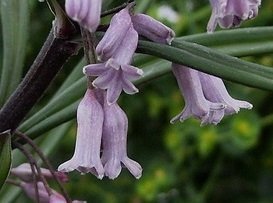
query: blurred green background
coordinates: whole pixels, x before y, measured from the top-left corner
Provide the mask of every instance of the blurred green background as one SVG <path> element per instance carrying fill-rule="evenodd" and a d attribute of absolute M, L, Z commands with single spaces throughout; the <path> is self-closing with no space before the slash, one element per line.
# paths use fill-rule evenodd
<path fill-rule="evenodd" d="M 200 127 L 200 122 L 192 119 L 172 125 L 168 121 L 182 110 L 184 103 L 175 80 L 170 72 L 161 77 L 140 86 L 140 93 L 133 96 L 123 95 L 120 100 L 120 104 L 129 117 L 128 150 L 129 156 L 139 162 L 143 168 L 143 177 L 139 180 L 135 180 L 125 169 L 116 180 L 99 180 L 91 175 L 81 175 L 76 172 L 70 173 L 71 181 L 65 186 L 73 198 L 101 203 L 125 203 L 158 202 L 162 203 L 175 202 L 195 203 L 208 202 L 212 203 L 227 202 L 254 202 L 265 203 L 273 202 L 273 93 L 247 87 L 226 81 L 227 88 L 233 97 L 251 102 L 255 107 L 249 111 L 243 110 L 237 115 L 226 117 L 219 125 Z M 142 11 L 158 19 L 175 30 L 177 36 L 181 36 L 205 32 L 210 13 L 209 1 L 203 0 L 181 0 L 177 1 L 159 0 L 136 0 L 138 11 Z M 29 37 L 24 72 L 28 69 L 43 43 L 50 29 L 53 18 L 46 4 L 31 0 Z M 59 144 L 51 150 L 49 157 L 55 167 L 73 155 L 76 129 L 75 120 L 66 124 L 68 130 L 60 140 Z M 73 68 L 82 57 L 82 51 L 78 56 L 73 57 L 60 73 L 43 98 L 34 109 L 33 112 L 45 105 Z M 269 0 L 263 0 L 259 16 L 254 20 L 244 23 L 241 27 L 272 26 L 273 18 L 273 2 Z M 273 54 L 245 58 L 245 59 L 269 66 L 273 66 Z M 166 10 L 166 6 L 174 12 L 170 20 L 161 12 Z M 21 194 L 15 202 L 27 202 Z M 52 136 L 57 132 L 55 128 L 54 133 L 48 133 Z M 167 16 L 171 14 L 168 10 Z"/>

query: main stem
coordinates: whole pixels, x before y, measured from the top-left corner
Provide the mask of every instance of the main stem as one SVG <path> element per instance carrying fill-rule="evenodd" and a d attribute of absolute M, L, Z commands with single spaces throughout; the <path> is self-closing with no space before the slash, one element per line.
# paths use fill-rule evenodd
<path fill-rule="evenodd" d="M 51 82 L 62 67 L 69 58 L 77 52 L 79 48 L 78 44 L 68 41 L 69 38 L 65 39 L 55 37 L 53 29 L 52 28 L 47 39 L 30 69 L 21 83 L 16 90 L 11 96 L 0 111 L 0 132 L 7 130 L 14 131 L 17 127 L 34 105 L 41 97 Z"/>

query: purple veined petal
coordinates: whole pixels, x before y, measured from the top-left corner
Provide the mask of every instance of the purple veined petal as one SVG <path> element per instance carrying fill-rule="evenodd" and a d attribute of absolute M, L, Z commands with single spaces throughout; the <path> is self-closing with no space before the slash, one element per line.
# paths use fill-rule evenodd
<path fill-rule="evenodd" d="M 250 10 L 253 5 L 253 3 L 251 3 L 251 0 L 229 0 L 225 8 L 225 12 L 230 15 L 233 15 L 238 17 L 242 20 L 245 20 L 250 19 L 249 13 L 250 14 L 251 14 Z M 258 8 L 258 5 L 255 6 Z"/>
<path fill-rule="evenodd" d="M 127 157 L 123 159 L 122 162 L 124 165 L 136 179 L 139 179 L 142 175 L 142 168 L 140 164 L 133 160 Z"/>
<path fill-rule="evenodd" d="M 241 25 L 242 19 L 241 19 L 237 16 L 229 15 L 222 18 L 223 19 L 218 19 L 218 23 L 221 28 L 223 28 L 228 29 L 234 27 L 239 27 Z"/>
<path fill-rule="evenodd" d="M 94 87 L 102 89 L 106 89 L 110 88 L 110 87 L 119 73 L 117 73 L 119 72 L 113 69 L 109 69 L 109 70 L 105 72 L 99 76 L 94 80 L 92 84 L 94 85 Z"/>
<path fill-rule="evenodd" d="M 100 22 L 100 16 L 101 12 L 102 0 L 92 0 L 88 13 L 88 14 L 80 23 L 80 24 L 91 32 L 95 32 Z"/>
<path fill-rule="evenodd" d="M 108 60 L 107 61 L 105 64 L 106 67 L 111 68 L 117 70 L 118 70 L 122 67 L 121 66 L 115 59 L 111 58 Z"/>
<path fill-rule="evenodd" d="M 248 109 L 252 109 L 253 107 L 254 106 L 250 103 L 245 101 L 234 99 L 236 103 L 237 103 L 240 108 Z"/>
<path fill-rule="evenodd" d="M 213 33 L 217 26 L 218 22 L 217 14 L 215 10 L 212 10 L 212 13 L 210 17 L 209 21 L 207 25 L 207 33 Z"/>
<path fill-rule="evenodd" d="M 213 120 L 217 119 L 213 115 L 217 115 L 219 118 L 218 114 L 212 114 L 212 112 L 216 112 L 221 111 L 226 107 L 224 103 L 215 103 L 208 101 L 205 97 L 203 93 L 201 82 L 197 71 L 185 66 L 180 65 L 176 64 L 173 64 L 172 67 L 173 72 L 177 80 L 180 90 L 184 97 L 185 101 L 185 107 L 182 112 L 171 120 L 171 124 L 172 123 L 179 120 L 182 121 L 192 116 L 196 118 L 201 120 L 201 124 L 207 124 L 211 123 L 213 124 L 217 123 Z"/>
<path fill-rule="evenodd" d="M 80 23 L 88 16 L 92 2 L 93 1 L 87 0 L 75 0 L 81 2 L 80 11 L 79 13 L 78 11 L 77 19 L 76 21 Z"/>
<path fill-rule="evenodd" d="M 77 170 L 82 173 L 90 172 L 96 176 L 100 179 L 103 177 L 104 171 L 100 158 L 100 152 L 102 133 L 102 128 L 104 116 L 102 107 L 96 98 L 93 90 L 88 89 L 84 97 L 80 103 L 78 107 L 77 114 L 77 124 L 78 122 L 77 132 L 76 145 L 74 154 L 72 158 L 58 167 L 58 171 L 67 172 Z"/>
<path fill-rule="evenodd" d="M 129 13 L 129 7 L 127 7 L 122 10 L 116 14 L 115 14 L 111 20 L 110 25 L 101 41 L 99 43 L 96 48 L 96 51 L 98 55 L 101 60 L 105 61 L 111 58 L 120 45 L 126 34 L 131 25 L 131 17 Z"/>
<path fill-rule="evenodd" d="M 226 105 L 225 112 L 226 115 L 232 115 L 230 114 L 238 113 L 241 107 L 242 108 L 251 109 L 252 105 L 246 101 L 242 101 L 234 99 L 230 96 L 221 78 L 216 77 L 205 73 L 199 72 L 198 73 L 202 84 L 202 88 L 205 96 L 209 101 L 214 102 L 218 102 L 223 103 Z"/>
<path fill-rule="evenodd" d="M 179 121 L 182 122 L 191 117 L 192 115 L 192 114 L 189 107 L 186 105 L 182 111 L 182 112 L 177 115 L 170 120 L 170 123 L 173 124 Z"/>
<path fill-rule="evenodd" d="M 137 178 L 141 178 L 142 169 L 140 165 L 136 162 L 128 158 L 127 153 L 127 142 L 128 120 L 126 115 L 123 111 L 118 105 L 117 103 L 113 103 L 112 105 L 108 105 L 107 101 L 105 101 L 104 110 L 105 117 L 105 121 L 103 125 L 103 145 L 102 158 L 104 165 L 105 172 L 105 176 L 109 177 L 111 179 L 115 179 L 120 173 L 122 164 L 127 167 L 131 174 Z"/>
<path fill-rule="evenodd" d="M 102 74 L 106 71 L 108 70 L 108 69 L 105 64 L 106 63 L 100 63 L 98 64 L 92 64 L 88 65 L 83 68 L 83 73 L 88 76 L 98 76 Z"/>
<path fill-rule="evenodd" d="M 130 64 L 133 56 L 137 47 L 138 41 L 138 35 L 136 31 L 134 29 L 132 25 L 131 25 L 126 34 L 122 42 L 116 51 L 112 58 L 114 58 L 117 62 L 118 64 L 122 65 L 126 64 Z"/>
<path fill-rule="evenodd" d="M 80 20 L 79 19 L 79 16 L 78 18 L 81 9 L 81 5 L 82 1 L 78 0 L 66 0 L 65 5 L 65 9 L 68 16 L 72 19 L 76 21 Z"/>
<path fill-rule="evenodd" d="M 106 95 L 106 91 L 102 89 L 96 88 L 94 88 L 94 92 L 96 97 L 98 101 L 101 105 L 102 107 L 104 104 L 104 99 Z"/>
<path fill-rule="evenodd" d="M 120 69 L 117 74 L 114 76 L 111 84 L 107 90 L 107 94 L 106 96 L 108 105 L 110 105 L 116 102 L 118 99 L 122 91 L 122 76 L 120 72 Z"/>
<path fill-rule="evenodd" d="M 187 105 L 184 107 L 183 111 L 173 118 L 171 119 L 170 123 L 173 124 L 178 121 L 183 122 L 187 119 L 193 116 L 194 117 L 200 120 L 201 120 L 201 126 L 207 125 L 208 124 L 212 124 L 216 125 L 221 121 L 224 116 L 224 111 L 225 105 L 224 105 L 220 103 L 214 103 L 208 102 L 209 107 L 208 105 L 206 108 L 206 109 L 195 106 Z M 207 104 L 203 105 L 206 106 Z"/>
<path fill-rule="evenodd" d="M 21 182 L 20 186 L 27 196 L 34 201 L 36 201 L 36 196 L 35 187 L 36 187 L 34 182 L 29 183 L 23 182 Z M 39 202 L 44 203 L 49 203 L 50 197 L 45 188 L 44 184 L 41 182 L 37 182 L 37 186 L 39 194 Z"/>
<path fill-rule="evenodd" d="M 125 78 L 123 76 L 122 83 L 122 87 L 125 93 L 130 94 L 131 94 L 131 95 L 139 92 L 139 91 L 134 85 L 134 84 Z"/>
<path fill-rule="evenodd" d="M 224 109 L 221 109 L 217 111 L 210 111 L 208 115 L 208 116 L 201 120 L 201 126 L 203 126 L 211 123 L 215 125 L 217 125 L 223 118 L 225 114 L 224 113 Z"/>
<path fill-rule="evenodd" d="M 172 40 L 174 39 L 175 35 L 174 31 L 160 22 L 149 16 L 144 14 L 135 14 L 137 15 L 133 15 L 132 18 L 133 25 L 136 31 L 141 35 L 151 40 L 152 41 L 165 44 L 171 44 Z"/>
<path fill-rule="evenodd" d="M 54 192 L 51 196 L 50 194 L 49 203 L 66 203 L 67 202 L 65 198 L 60 194 L 56 192 Z"/>
<path fill-rule="evenodd" d="M 37 182 L 37 186 L 39 197 L 39 202 L 44 203 L 66 203 L 66 201 L 64 197 L 53 189 L 51 189 L 52 194 L 48 194 L 48 193 L 43 183 L 41 182 Z M 28 197 L 34 201 L 36 202 L 36 185 L 34 182 L 28 183 L 22 182 L 20 185 L 20 186 Z"/>
<path fill-rule="evenodd" d="M 235 27 L 240 25 L 242 21 L 246 20 L 251 19 L 257 16 L 258 12 L 258 8 L 261 4 L 261 0 L 210 0 L 210 1 L 212 8 L 212 14 L 209 22 L 207 28 L 208 32 L 213 32 L 215 29 L 217 24 L 218 24 L 223 28 L 228 28 Z"/>
<path fill-rule="evenodd" d="M 130 65 L 121 65 L 121 68 L 123 72 L 124 77 L 131 81 L 134 80 L 138 79 L 139 78 L 143 75 L 143 70 L 140 69 Z"/>
<path fill-rule="evenodd" d="M 115 158 L 117 157 L 113 157 L 111 158 L 105 162 L 104 168 L 105 172 L 105 176 L 112 180 L 118 177 L 121 172 L 122 168 L 121 166 L 120 159 Z"/>

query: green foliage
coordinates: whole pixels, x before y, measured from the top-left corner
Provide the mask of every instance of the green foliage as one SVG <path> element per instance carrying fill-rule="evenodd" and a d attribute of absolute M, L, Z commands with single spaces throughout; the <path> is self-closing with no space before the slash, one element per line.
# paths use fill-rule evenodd
<path fill-rule="evenodd" d="M 85 199 L 89 202 L 245 202 L 271 202 L 273 198 L 271 189 L 273 185 L 273 136 L 273 120 L 272 93 L 231 83 L 227 85 L 231 95 L 236 98 L 248 100 L 255 106 L 252 111 L 244 111 L 226 118 L 217 126 L 200 127 L 200 123 L 193 119 L 173 125 L 169 125 L 169 120 L 181 111 L 184 105 L 176 83 L 170 72 L 170 62 L 138 53 L 134 59 L 134 64 L 144 70 L 144 77 L 135 82 L 140 89 L 140 93 L 134 96 L 123 95 L 119 103 L 129 116 L 128 154 L 139 161 L 144 169 L 141 180 L 135 180 L 125 169 L 117 180 L 98 180 L 90 175 L 81 176 L 77 173 L 70 174 L 71 182 L 65 186 L 73 198 Z M 137 12 L 145 11 L 159 19 L 158 10 L 161 5 L 170 5 L 178 13 L 178 21 L 173 23 L 166 19 L 160 19 L 176 31 L 177 38 L 173 46 L 164 46 L 141 41 L 140 48 L 148 53 L 183 63 L 230 80 L 256 87 L 272 90 L 273 43 L 272 12 L 273 2 L 264 0 L 259 16 L 255 20 L 243 24 L 243 26 L 256 27 L 217 32 L 210 35 L 204 33 L 210 11 L 208 1 L 194 0 L 167 1 L 161 0 L 137 0 Z M 24 121 L 19 128 L 32 138 L 43 137 L 38 140 L 44 152 L 48 153 L 56 168 L 62 162 L 70 158 L 73 153 L 76 129 L 75 121 L 65 123 L 74 119 L 77 105 L 84 92 L 86 83 L 81 70 L 84 63 L 81 52 L 77 57 L 72 58 L 60 73 L 42 99 Z M 1 88 L 6 90 L 0 90 L 2 105 L 22 76 L 23 60 L 26 59 L 23 73 L 27 71 L 39 49 L 51 25 L 52 16 L 45 4 L 32 1 L 29 10 L 23 0 L 15 6 L 9 1 L 2 0 L 1 4 L 2 36 L 4 45 L 3 56 L 3 66 L 1 66 Z M 10 165 L 10 141 L 6 139 L 7 143 L 1 147 L 5 160 L 0 160 L 1 173 L 0 178 L 3 184 Z M 0 202 L 22 202 L 22 196 L 17 197 L 20 190 L 6 186 L 0 194 Z M 124 1 L 106 0 L 103 9 L 117 5 Z M 15 150 L 15 165 L 24 161 Z M 3 10 L 3 1 L 11 6 L 11 10 Z M 18 12 L 15 19 L 13 17 L 14 9 Z M 10 80 L 16 82 L 8 88 Z M 34 37 L 27 41 L 27 34 Z M 28 14 L 32 19 L 28 22 Z M 10 71 L 7 67 L 14 67 Z M 234 57 L 246 57 L 240 59 Z"/>
<path fill-rule="evenodd" d="M 10 132 L 7 131 L 7 132 L 0 133 L 0 164 L 1 162 L 0 169 L 0 190 L 1 190 L 9 174 L 9 173 L 11 166 L 11 158 L 12 160 L 11 153 L 12 149 L 11 148 L 11 136 Z"/>
<path fill-rule="evenodd" d="M 3 62 L 0 71 L 1 80 L 0 83 L 0 106 L 2 106 L 6 100 L 15 89 L 19 83 L 21 79 L 27 45 L 28 32 L 29 18 L 29 10 L 27 0 L 23 0 L 19 1 L 15 0 L 0 0 L 1 18 L 2 26 L 3 48 Z"/>

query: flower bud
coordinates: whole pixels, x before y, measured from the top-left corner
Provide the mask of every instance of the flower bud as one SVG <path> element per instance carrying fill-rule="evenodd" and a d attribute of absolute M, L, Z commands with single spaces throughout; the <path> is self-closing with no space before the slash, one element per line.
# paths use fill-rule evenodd
<path fill-rule="evenodd" d="M 87 29 L 91 32 L 95 32 L 99 24 L 101 11 L 102 0 L 66 0 L 65 5 L 66 12 L 69 17 L 80 24 L 80 26 L 81 26 Z"/>
<path fill-rule="evenodd" d="M 160 22 L 149 16 L 144 14 L 137 14 L 132 16 L 132 20 L 134 28 L 139 34 L 147 38 L 152 41 L 164 44 L 171 44 L 171 42 L 174 38 L 175 34 L 174 31 Z"/>

